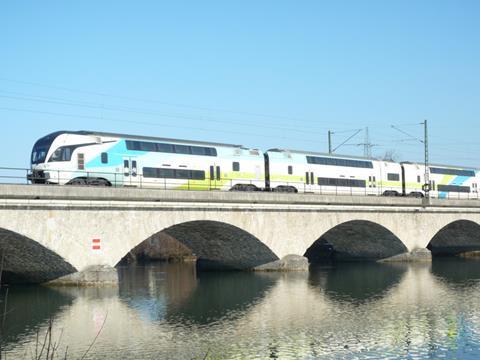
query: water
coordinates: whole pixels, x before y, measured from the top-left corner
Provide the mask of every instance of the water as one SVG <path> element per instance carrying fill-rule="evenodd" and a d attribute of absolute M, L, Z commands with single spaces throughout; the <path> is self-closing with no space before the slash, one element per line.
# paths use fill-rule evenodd
<path fill-rule="evenodd" d="M 58 344 L 58 353 L 63 355 L 67 350 L 67 358 L 81 358 L 99 333 L 86 359 L 224 359 L 405 359 L 447 358 L 478 359 L 480 351 L 480 262 L 471 260 L 436 261 L 431 264 L 397 265 L 357 263 L 314 268 L 310 273 L 196 273 L 195 268 L 187 264 L 160 264 L 138 267 L 126 267 L 119 269 L 121 280 L 119 288 L 77 288 L 9 287 L 7 314 L 3 324 L 3 351 L 7 358 L 34 358 L 36 345 L 43 342 L 50 318 L 53 322 L 52 340 Z"/>

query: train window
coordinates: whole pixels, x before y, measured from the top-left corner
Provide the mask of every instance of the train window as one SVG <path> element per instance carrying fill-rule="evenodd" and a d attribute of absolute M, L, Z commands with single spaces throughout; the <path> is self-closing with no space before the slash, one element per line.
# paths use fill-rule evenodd
<path fill-rule="evenodd" d="M 192 170 L 191 173 L 191 179 L 196 180 L 205 180 L 205 171 L 196 170 Z"/>
<path fill-rule="evenodd" d="M 216 180 L 220 180 L 221 178 L 220 166 L 216 166 Z"/>
<path fill-rule="evenodd" d="M 128 140 L 126 140 L 126 146 L 127 150 L 140 150 L 140 142 L 136 141 Z"/>
<path fill-rule="evenodd" d="M 217 152 L 215 148 L 205 148 L 205 155 L 212 156 L 217 156 Z"/>
<path fill-rule="evenodd" d="M 101 163 L 106 164 L 108 163 L 108 153 L 104 152 L 102 152 L 101 155 Z"/>
<path fill-rule="evenodd" d="M 189 154 L 205 156 L 217 156 L 217 152 L 215 148 L 198 146 L 193 146 L 183 145 L 164 143 L 158 143 L 143 141 L 126 140 L 126 146 L 127 150 L 143 151 L 152 152 L 174 153 L 183 154 Z"/>
<path fill-rule="evenodd" d="M 388 173 L 387 175 L 387 179 L 390 181 L 399 181 L 400 179 L 400 175 L 396 173 Z"/>
<path fill-rule="evenodd" d="M 309 175 L 309 174 L 310 173 L 306 172 L 306 182 L 307 186 L 309 183 L 309 177 L 310 179 Z"/>
<path fill-rule="evenodd" d="M 458 176 L 473 177 L 475 176 L 475 171 L 471 170 L 457 169 L 450 169 L 442 168 L 430 167 L 430 172 L 434 174 L 454 175 Z"/>
<path fill-rule="evenodd" d="M 188 179 L 189 177 L 189 170 L 184 170 L 179 169 L 175 170 L 175 177 L 181 179 Z"/>
<path fill-rule="evenodd" d="M 159 168 L 161 169 L 156 169 L 156 176 L 154 177 L 165 178 L 176 178 L 174 169 L 169 169 Z"/>
<path fill-rule="evenodd" d="M 437 190 L 441 192 L 457 192 L 468 193 L 470 192 L 470 188 L 469 186 L 449 185 L 439 185 L 441 184 L 437 185 Z"/>
<path fill-rule="evenodd" d="M 156 144 L 151 142 L 140 142 L 140 150 L 142 151 L 151 152 L 156 151 Z"/>
<path fill-rule="evenodd" d="M 419 175 L 417 175 L 417 183 L 421 183 L 421 179 Z"/>
<path fill-rule="evenodd" d="M 291 175 L 293 174 L 293 167 L 292 166 L 288 166 L 288 174 Z"/>
<path fill-rule="evenodd" d="M 173 169 L 158 168 L 144 167 L 143 170 L 143 176 L 146 178 L 160 178 L 181 179 L 205 180 L 205 172 L 200 170 Z"/>
<path fill-rule="evenodd" d="M 373 165 L 371 161 L 357 160 L 346 159 L 334 158 L 321 157 L 313 156 L 306 156 L 307 163 L 314 164 L 324 165 L 339 166 L 347 167 L 366 168 L 373 168 Z"/>
<path fill-rule="evenodd" d="M 172 153 L 174 152 L 174 149 L 172 144 L 161 143 L 157 143 L 157 148 L 156 150 L 157 152 Z"/>
<path fill-rule="evenodd" d="M 232 170 L 235 171 L 240 171 L 240 163 L 238 162 L 233 162 L 232 165 Z"/>
<path fill-rule="evenodd" d="M 190 146 L 184 145 L 174 145 L 175 153 L 180 154 L 189 154 L 191 153 Z"/>
<path fill-rule="evenodd" d="M 77 156 L 78 169 L 80 170 L 84 170 L 85 166 L 84 165 L 84 155 L 83 153 L 79 153 Z"/>
<path fill-rule="evenodd" d="M 358 187 L 365 188 L 366 186 L 366 181 L 364 180 L 353 179 L 339 178 L 324 178 L 320 177 L 318 178 L 317 179 L 318 185 L 328 186 L 349 187 Z"/>
<path fill-rule="evenodd" d="M 196 146 L 191 146 L 191 153 L 194 155 L 205 155 L 206 149 L 207 148 Z"/>
<path fill-rule="evenodd" d="M 144 167 L 143 170 L 143 177 L 148 178 L 154 178 L 158 177 L 157 174 L 157 169 L 148 167 Z"/>

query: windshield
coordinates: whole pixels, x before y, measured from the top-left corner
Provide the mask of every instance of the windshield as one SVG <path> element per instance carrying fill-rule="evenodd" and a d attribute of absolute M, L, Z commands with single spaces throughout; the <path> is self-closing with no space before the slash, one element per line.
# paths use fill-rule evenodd
<path fill-rule="evenodd" d="M 56 132 L 39 139 L 35 144 L 32 150 L 31 159 L 31 163 L 33 164 L 37 164 L 45 162 L 47 154 L 53 141 L 60 133 Z"/>

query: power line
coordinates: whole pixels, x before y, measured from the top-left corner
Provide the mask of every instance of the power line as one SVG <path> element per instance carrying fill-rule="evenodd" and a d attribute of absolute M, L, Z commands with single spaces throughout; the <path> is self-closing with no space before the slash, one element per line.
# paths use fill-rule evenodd
<path fill-rule="evenodd" d="M 312 140 L 304 138 L 300 139 L 296 138 L 266 135 L 262 133 L 257 133 L 235 132 L 223 130 L 211 129 L 197 127 L 173 125 L 169 124 L 163 124 L 148 122 L 105 117 L 86 115 L 82 115 L 70 114 L 36 110 L 23 109 L 4 107 L 0 107 L 0 110 L 16 112 L 23 112 L 39 114 L 46 115 L 67 117 L 76 118 L 88 119 L 95 120 L 102 120 L 114 122 L 130 123 L 135 124 L 166 127 L 185 129 L 202 131 L 207 132 L 211 132 L 226 133 L 232 135 L 237 135 L 237 134 L 267 138 L 271 138 L 278 139 L 280 138 L 314 143 L 317 144 L 319 143 L 318 139 Z"/>
<path fill-rule="evenodd" d="M 44 100 L 49 98 L 44 97 L 44 99 L 37 99 L 33 97 L 24 97 L 18 96 L 0 95 L 0 98 L 4 98 L 17 100 L 38 102 L 51 104 L 71 106 L 99 110 L 119 111 L 138 114 L 173 118 L 187 120 L 193 120 L 208 121 L 218 123 L 235 125 L 246 126 L 250 124 L 257 127 L 296 132 L 309 134 L 316 133 L 320 134 L 319 132 L 308 130 L 302 130 L 297 128 L 276 126 L 271 126 L 259 123 L 231 121 L 227 120 L 219 120 L 206 117 L 194 117 L 176 114 L 168 114 L 157 112 L 153 110 L 144 111 L 140 110 L 132 110 L 128 108 L 106 106 L 101 104 L 84 104 L 65 99 L 60 101 L 54 100 Z M 0 92 L 4 92 L 1 89 Z"/>
<path fill-rule="evenodd" d="M 20 84 L 48 88 L 67 92 L 80 93 L 88 95 L 120 99 L 140 102 L 153 103 L 175 107 L 185 108 L 199 110 L 209 111 L 230 113 L 242 115 L 286 120 L 297 121 L 311 122 L 311 120 L 302 119 L 291 117 L 282 116 L 241 111 L 208 107 L 190 105 L 173 103 L 152 99 L 148 99 L 114 94 L 76 89 L 68 87 L 51 85 L 41 83 L 18 80 L 0 77 L 0 81 L 3 81 Z"/>

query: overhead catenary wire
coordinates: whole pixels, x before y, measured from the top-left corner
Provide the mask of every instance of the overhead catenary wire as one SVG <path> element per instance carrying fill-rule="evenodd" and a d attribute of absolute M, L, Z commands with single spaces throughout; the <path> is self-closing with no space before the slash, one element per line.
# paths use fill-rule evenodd
<path fill-rule="evenodd" d="M 47 115 L 56 116 L 87 119 L 98 120 L 103 120 L 107 121 L 137 124 L 143 125 L 167 127 L 185 129 L 202 131 L 209 132 L 214 132 L 230 134 L 239 134 L 251 136 L 272 138 L 276 139 L 284 137 L 278 135 L 274 136 L 261 133 L 251 133 L 213 129 L 202 128 L 198 127 L 174 125 L 170 124 L 164 124 L 148 122 L 106 117 L 102 116 L 82 115 L 75 114 L 59 113 L 46 111 L 14 108 L 4 107 L 0 107 L 0 110 L 16 112 L 23 112 Z M 318 144 L 318 140 L 302 138 L 303 139 L 289 137 L 284 139 L 298 140 Z"/>
<path fill-rule="evenodd" d="M 147 115 L 179 119 L 188 120 L 197 120 L 218 123 L 243 126 L 248 125 L 255 125 L 256 127 L 295 132 L 309 134 L 315 133 L 320 134 L 320 132 L 309 130 L 302 130 L 297 128 L 278 126 L 272 126 L 256 122 L 244 122 L 214 119 L 209 117 L 197 117 L 175 114 L 168 114 L 154 111 L 154 110 L 147 111 L 143 110 L 133 110 L 128 108 L 114 107 L 108 105 L 96 104 L 95 105 L 78 103 L 73 101 L 62 101 L 43 99 L 37 99 L 33 97 L 9 96 L 0 94 L 0 98 L 4 98 L 16 100 L 20 100 L 44 103 L 77 107 L 99 110 L 108 110 Z"/>

